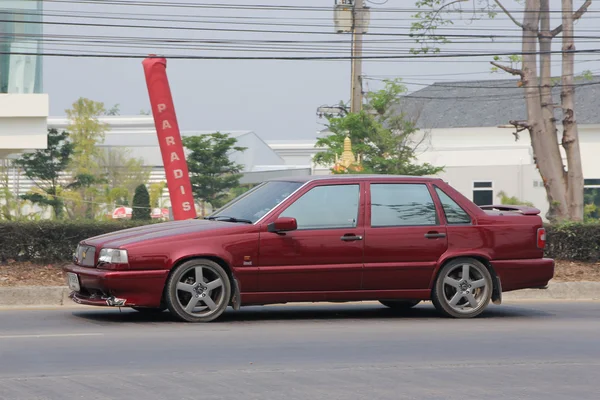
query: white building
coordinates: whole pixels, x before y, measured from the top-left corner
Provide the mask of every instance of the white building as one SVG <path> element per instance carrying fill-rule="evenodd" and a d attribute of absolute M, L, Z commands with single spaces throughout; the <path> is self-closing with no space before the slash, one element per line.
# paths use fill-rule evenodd
<path fill-rule="evenodd" d="M 13 154 L 38 149 L 44 149 L 47 145 L 47 132 L 46 121 L 49 111 L 49 102 L 47 94 L 42 94 L 42 57 L 35 55 L 41 51 L 40 39 L 42 32 L 41 15 L 42 7 L 42 1 L 19 0 L 1 0 L 0 5 L 0 72 L 0 159 L 4 159 Z M 26 52 L 33 55 L 22 55 Z"/>
<path fill-rule="evenodd" d="M 426 138 L 418 153 L 418 161 L 445 167 L 445 171 L 438 175 L 479 205 L 500 203 L 499 193 L 503 192 L 510 197 L 516 197 L 520 200 L 531 202 L 545 214 L 549 208 L 544 187 L 534 162 L 529 136 L 526 131 L 520 133 L 518 142 L 513 133 L 515 129 L 507 126 L 511 120 L 524 120 L 526 109 L 523 88 L 517 86 L 517 80 L 487 80 L 483 81 L 451 82 L 437 83 L 413 93 L 405 98 L 401 107 L 409 115 L 419 115 L 418 126 Z M 590 80 L 580 81 L 576 93 L 576 118 L 578 125 L 584 176 L 587 190 L 600 188 L 600 100 L 600 76 Z M 326 173 L 326 169 L 315 170 L 311 160 L 316 151 L 314 141 L 292 142 L 269 142 L 270 146 L 288 163 L 299 165 L 312 165 L 314 173 Z M 556 87 L 553 92 L 555 103 L 560 105 L 560 88 Z M 556 113 L 559 142 L 561 133 L 559 108 Z"/>

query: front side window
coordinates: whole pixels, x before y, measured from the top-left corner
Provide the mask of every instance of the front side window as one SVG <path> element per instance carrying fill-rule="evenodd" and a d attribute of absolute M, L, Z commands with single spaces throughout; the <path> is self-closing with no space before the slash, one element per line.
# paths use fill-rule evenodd
<path fill-rule="evenodd" d="M 271 181 L 262 184 L 241 195 L 211 215 L 211 217 L 232 217 L 238 219 L 245 219 L 253 223 L 257 221 L 287 198 L 295 191 L 301 187 L 303 183 L 299 182 Z"/>
<path fill-rule="evenodd" d="M 471 220 L 470 216 L 466 213 L 462 207 L 460 206 L 453 200 L 444 192 L 440 189 L 436 187 L 436 192 L 439 198 L 443 208 L 446 219 L 448 224 L 470 224 Z"/>
<path fill-rule="evenodd" d="M 378 227 L 405 226 L 424 226 L 437 224 L 437 216 L 435 206 L 427 185 L 423 184 L 371 184 L 371 227 Z"/>
<path fill-rule="evenodd" d="M 359 205 L 360 187 L 357 183 L 352 185 L 327 185 L 314 187 L 298 199 L 283 212 L 279 217 L 291 217 L 297 220 L 298 229 L 324 229 L 355 228 L 357 225 Z"/>

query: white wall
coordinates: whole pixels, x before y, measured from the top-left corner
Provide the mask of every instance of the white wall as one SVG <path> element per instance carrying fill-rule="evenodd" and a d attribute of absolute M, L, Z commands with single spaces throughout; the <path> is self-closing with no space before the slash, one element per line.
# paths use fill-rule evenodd
<path fill-rule="evenodd" d="M 47 94 L 0 94 L 0 158 L 5 157 L 10 154 L 22 152 L 27 150 L 44 149 L 47 145 L 47 119 L 49 111 L 49 99 Z"/>
<path fill-rule="evenodd" d="M 468 198 L 473 200 L 474 182 L 492 182 L 493 199 L 492 204 L 500 204 L 499 192 L 503 191 L 508 197 L 516 197 L 521 201 L 533 203 L 533 205 L 541 210 L 542 218 L 548 210 L 548 204 L 545 191 L 539 174 L 534 165 L 527 165 L 518 165 L 480 166 L 476 167 L 470 166 L 460 166 L 446 167 L 445 171 L 437 175 L 439 177 L 443 179 Z"/>
<path fill-rule="evenodd" d="M 494 202 L 499 202 L 498 192 L 503 191 L 510 197 L 514 196 L 523 201 L 531 202 L 545 214 L 548 208 L 547 200 L 540 176 L 534 164 L 529 134 L 521 131 L 518 142 L 513 134 L 514 128 L 486 127 L 488 128 L 458 128 L 436 129 L 421 132 L 422 137 L 416 138 L 423 141 L 416 153 L 418 162 L 422 163 L 427 162 L 434 165 L 445 167 L 445 171 L 438 175 L 449 182 L 467 197 L 473 199 L 473 181 L 493 181 Z M 584 179 L 600 179 L 600 125 L 579 125 L 579 130 Z M 300 164 L 313 165 L 313 174 L 328 174 L 328 168 L 316 168 L 312 163 L 312 158 L 317 151 L 313 142 L 273 142 L 268 144 L 289 164 Z M 564 152 L 560 149 L 565 163 Z"/>

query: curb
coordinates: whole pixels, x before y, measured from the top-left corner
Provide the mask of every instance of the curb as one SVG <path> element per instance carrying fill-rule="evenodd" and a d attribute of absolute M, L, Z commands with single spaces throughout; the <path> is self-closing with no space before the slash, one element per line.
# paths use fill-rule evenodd
<path fill-rule="evenodd" d="M 0 306 L 62 306 L 66 304 L 73 303 L 68 297 L 70 290 L 65 286 L 19 286 L 15 287 L 4 287 L 0 288 Z"/>
<path fill-rule="evenodd" d="M 526 300 L 536 300 L 540 301 L 549 300 L 600 300 L 600 282 L 559 282 L 555 283 L 550 283 L 547 289 L 527 289 L 503 293 L 503 301 Z M 0 288 L 0 307 L 13 306 L 71 306 L 76 304 L 68 298 L 70 291 L 66 286 L 22 286 L 18 287 L 4 287 Z"/>

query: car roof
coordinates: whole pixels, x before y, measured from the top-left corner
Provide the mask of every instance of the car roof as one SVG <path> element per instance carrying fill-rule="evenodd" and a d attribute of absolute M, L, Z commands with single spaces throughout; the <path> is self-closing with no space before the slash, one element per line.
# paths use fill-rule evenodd
<path fill-rule="evenodd" d="M 441 181 L 441 178 L 437 177 L 412 176 L 404 175 L 367 174 L 366 174 L 336 174 L 332 175 L 315 175 L 295 176 L 283 177 L 270 179 L 267 181 L 277 181 L 300 182 L 304 183 L 314 181 L 335 181 L 351 179 L 354 180 L 366 180 L 370 181 L 383 180 L 399 180 L 408 181 L 412 180 L 425 181 Z"/>

